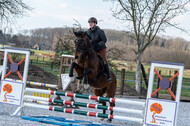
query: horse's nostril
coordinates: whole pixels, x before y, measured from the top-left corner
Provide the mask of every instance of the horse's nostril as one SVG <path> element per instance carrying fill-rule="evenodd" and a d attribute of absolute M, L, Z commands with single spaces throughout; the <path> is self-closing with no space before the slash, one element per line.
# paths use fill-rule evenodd
<path fill-rule="evenodd" d="M 75 59 L 78 59 L 80 57 L 76 56 L 75 55 Z"/>

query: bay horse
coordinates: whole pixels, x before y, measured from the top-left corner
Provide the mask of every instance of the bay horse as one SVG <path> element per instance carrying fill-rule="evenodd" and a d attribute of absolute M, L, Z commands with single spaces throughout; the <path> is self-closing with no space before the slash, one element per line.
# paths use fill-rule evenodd
<path fill-rule="evenodd" d="M 81 80 L 83 76 L 84 78 L 84 84 L 88 84 L 92 87 L 94 88 L 94 94 L 97 96 L 101 96 L 102 98 L 105 93 L 106 93 L 107 96 L 105 97 L 114 98 L 115 95 L 117 82 L 116 77 L 112 71 L 111 72 L 112 82 L 108 82 L 108 80 L 106 74 L 102 71 L 104 71 L 104 63 L 101 63 L 100 60 L 101 59 L 95 51 L 89 39 L 86 34 L 86 32 L 81 31 L 75 32 L 73 31 L 76 37 L 76 40 L 74 41 L 75 45 L 75 56 L 76 62 L 73 62 L 71 65 L 69 76 L 72 77 L 73 77 L 73 70 L 74 68 Z M 115 103 L 110 102 L 110 106 L 115 106 Z M 102 102 L 101 101 L 102 105 L 106 105 L 106 102 Z M 103 114 L 105 114 L 107 110 L 103 110 Z M 109 113 L 112 115 L 113 114 L 113 110 Z M 111 121 L 111 119 L 108 120 Z"/>

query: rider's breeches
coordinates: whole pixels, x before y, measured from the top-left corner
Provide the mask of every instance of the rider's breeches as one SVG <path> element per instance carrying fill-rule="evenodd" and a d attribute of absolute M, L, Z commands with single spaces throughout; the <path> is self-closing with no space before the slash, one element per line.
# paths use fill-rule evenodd
<path fill-rule="evenodd" d="M 105 65 L 107 62 L 106 49 L 103 49 L 98 52 L 96 53 L 98 54 L 103 58 L 104 62 Z"/>

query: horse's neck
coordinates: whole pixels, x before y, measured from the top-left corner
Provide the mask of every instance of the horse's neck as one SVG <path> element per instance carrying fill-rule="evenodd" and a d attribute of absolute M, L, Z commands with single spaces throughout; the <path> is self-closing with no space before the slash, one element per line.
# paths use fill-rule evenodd
<path fill-rule="evenodd" d="M 99 61 L 99 59 L 95 51 L 94 51 L 89 39 L 86 35 L 84 38 L 85 39 L 85 43 L 86 49 L 89 49 L 87 53 L 84 53 L 86 54 L 82 56 L 84 57 L 81 57 L 83 61 L 83 62 L 85 66 L 85 62 L 87 64 L 87 68 L 92 69 L 92 70 L 97 72 L 101 71 L 100 67 L 101 68 Z"/>
<path fill-rule="evenodd" d="M 88 37 L 86 36 L 84 37 L 85 41 L 85 45 L 87 49 L 92 47 L 91 43 Z"/>
<path fill-rule="evenodd" d="M 97 72 L 97 74 L 101 71 L 101 67 L 98 56 L 97 55 L 95 51 L 94 50 L 90 50 L 88 54 L 88 62 L 90 66 L 88 67 L 92 66 L 92 68 L 91 69 L 95 72 Z"/>
<path fill-rule="evenodd" d="M 99 64 L 99 59 L 96 53 L 93 49 L 90 49 L 89 51 L 84 54 L 80 57 L 79 62 L 80 62 L 82 66 L 87 66 L 85 67 L 91 68 L 92 65 L 94 69 L 94 64 L 96 66 Z M 98 67 L 95 67 L 96 68 Z"/>

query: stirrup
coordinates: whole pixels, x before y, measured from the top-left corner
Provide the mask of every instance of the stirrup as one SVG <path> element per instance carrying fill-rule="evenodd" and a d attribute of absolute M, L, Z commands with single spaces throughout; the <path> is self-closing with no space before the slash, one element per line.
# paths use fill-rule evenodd
<path fill-rule="evenodd" d="M 81 80 L 83 79 L 83 76 L 76 76 L 76 79 Z"/>
<path fill-rule="evenodd" d="M 113 80 L 110 76 L 108 79 L 108 82 L 112 82 Z"/>

